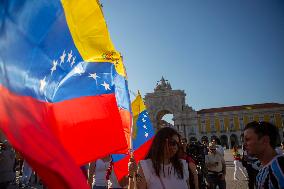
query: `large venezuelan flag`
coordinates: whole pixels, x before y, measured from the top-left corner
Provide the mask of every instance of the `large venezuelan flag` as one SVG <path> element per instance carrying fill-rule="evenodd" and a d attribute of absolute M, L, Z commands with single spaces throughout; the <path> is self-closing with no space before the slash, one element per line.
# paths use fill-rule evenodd
<path fill-rule="evenodd" d="M 85 188 L 78 185 L 80 178 L 75 172 L 76 164 L 81 165 L 111 153 L 126 152 L 129 145 L 128 136 L 131 116 L 129 96 L 125 71 L 120 54 L 116 51 L 110 39 L 100 6 L 96 0 L 54 0 L 50 1 L 44 0 L 5 0 L 0 2 L 0 127 L 14 147 L 21 152 L 50 188 L 55 187 L 49 182 L 62 183 L 61 175 L 67 188 Z M 71 177 L 77 185 L 68 184 Z"/>
<path fill-rule="evenodd" d="M 133 116 L 133 132 L 132 136 L 133 146 L 133 153 L 134 157 L 137 162 L 142 159 L 144 159 L 148 152 L 152 143 L 153 138 L 155 133 L 151 123 L 151 121 L 140 93 L 138 91 L 138 94 L 134 101 L 131 104 Z M 130 156 L 128 155 L 113 155 L 114 167 L 114 169 L 117 179 L 120 180 L 125 176 L 128 174 L 128 164 Z"/>

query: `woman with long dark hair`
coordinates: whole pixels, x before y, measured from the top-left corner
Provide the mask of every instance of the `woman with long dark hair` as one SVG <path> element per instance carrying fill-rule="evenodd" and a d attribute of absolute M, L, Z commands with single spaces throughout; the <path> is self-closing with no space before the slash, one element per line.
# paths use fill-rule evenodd
<path fill-rule="evenodd" d="M 147 156 L 145 160 L 141 160 L 138 165 L 138 169 L 135 163 L 132 158 L 129 164 L 129 189 L 133 189 L 136 185 L 138 189 L 172 189 L 170 188 L 189 189 L 189 179 L 188 166 L 185 160 L 179 159 L 180 141 L 180 136 L 176 130 L 170 127 L 166 127 L 161 129 L 157 132 L 155 136 L 151 147 Z M 134 179 L 136 181 L 134 184 Z"/>

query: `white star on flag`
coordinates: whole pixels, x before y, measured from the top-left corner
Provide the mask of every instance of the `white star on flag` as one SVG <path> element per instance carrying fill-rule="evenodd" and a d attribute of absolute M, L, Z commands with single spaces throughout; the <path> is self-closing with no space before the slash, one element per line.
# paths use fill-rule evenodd
<path fill-rule="evenodd" d="M 97 78 L 101 78 L 95 73 L 91 74 L 90 73 L 88 77 L 93 78 L 95 81 L 96 79 L 96 85 L 97 83 Z"/>
<path fill-rule="evenodd" d="M 72 49 L 69 54 L 68 52 L 68 55 L 67 62 L 71 62 L 71 59 L 73 55 L 72 54 Z"/>
<path fill-rule="evenodd" d="M 147 118 L 146 117 L 148 116 L 144 114 L 143 117 Z"/>
<path fill-rule="evenodd" d="M 72 59 L 71 66 L 72 67 L 75 63 L 76 56 L 75 55 Z"/>
<path fill-rule="evenodd" d="M 146 132 L 145 133 L 145 137 L 147 138 L 149 134 Z"/>
<path fill-rule="evenodd" d="M 146 122 L 147 121 L 143 118 L 142 117 L 142 122 Z"/>
<path fill-rule="evenodd" d="M 59 61 L 55 60 L 57 61 L 53 60 L 53 67 L 51 69 L 51 76 L 56 69 L 58 62 Z"/>
<path fill-rule="evenodd" d="M 77 74 L 82 75 L 80 74 L 84 73 L 84 69 L 80 66 L 78 66 L 74 68 L 74 73 Z"/>
<path fill-rule="evenodd" d="M 146 125 L 143 125 L 143 128 L 146 129 L 147 129 Z"/>
<path fill-rule="evenodd" d="M 66 55 L 65 50 L 64 50 L 62 55 L 60 57 L 60 66 L 63 62 L 64 64 L 64 62 Z"/>
<path fill-rule="evenodd" d="M 46 84 L 46 80 L 45 82 L 46 77 L 44 77 L 44 78 L 40 80 L 40 93 L 42 93 L 43 95 L 44 91 Z"/>
<path fill-rule="evenodd" d="M 111 90 L 109 84 L 105 83 L 105 80 L 103 84 L 100 84 L 105 87 L 105 90 Z"/>
<path fill-rule="evenodd" d="M 95 73 L 91 74 L 90 73 L 88 77 L 92 78 L 96 80 L 98 79 L 96 78 L 101 78 Z"/>

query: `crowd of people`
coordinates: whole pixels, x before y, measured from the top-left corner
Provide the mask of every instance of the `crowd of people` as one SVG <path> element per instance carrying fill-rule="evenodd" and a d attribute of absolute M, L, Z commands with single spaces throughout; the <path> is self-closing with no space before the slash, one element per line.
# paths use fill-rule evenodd
<path fill-rule="evenodd" d="M 187 143 L 186 138 L 182 137 L 177 130 L 171 127 L 164 127 L 157 132 L 148 153 L 144 159 L 137 162 L 131 157 L 128 164 L 128 175 L 123 179 L 118 181 L 113 170 L 113 164 L 111 155 L 107 156 L 81 167 L 82 172 L 86 175 L 86 180 L 92 189 L 122 188 L 135 189 L 170 189 L 174 188 L 185 189 L 187 188 L 196 189 L 200 188 L 217 189 L 226 189 L 226 167 L 223 148 L 213 140 L 208 144 L 207 141 Z M 233 176 L 234 180 L 239 180 L 238 175 L 242 174 L 248 181 L 248 189 L 284 188 L 284 160 L 283 151 L 276 148 L 277 143 L 278 129 L 270 123 L 266 122 L 254 122 L 246 124 L 244 131 L 244 144 L 241 154 L 236 146 L 233 148 L 232 153 L 235 167 Z M 5 140 L 0 142 L 0 188 L 5 189 L 17 184 L 17 188 L 29 188 L 32 174 L 36 175 L 26 161 L 21 158 L 19 154 L 14 151 L 9 142 Z M 19 179 L 16 183 L 16 171 L 19 171 Z M 34 179 L 34 182 L 41 184 L 40 179 Z M 284 147 L 284 142 L 281 146 Z"/>
<path fill-rule="evenodd" d="M 0 143 L 0 189 L 6 189 L 12 188 L 10 189 L 19 188 L 30 188 L 32 183 L 33 184 L 42 185 L 42 188 L 44 188 L 38 176 L 32 169 L 19 153 L 14 150 L 7 140 L 1 138 Z"/>

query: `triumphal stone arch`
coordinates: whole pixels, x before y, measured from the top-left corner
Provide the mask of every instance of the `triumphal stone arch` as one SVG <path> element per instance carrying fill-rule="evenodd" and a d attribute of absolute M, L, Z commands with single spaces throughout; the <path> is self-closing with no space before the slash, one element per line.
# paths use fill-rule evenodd
<path fill-rule="evenodd" d="M 162 77 L 163 78 L 159 81 L 157 83 L 153 93 L 146 93 L 144 100 L 152 122 L 153 126 L 157 129 L 167 126 L 171 126 L 176 128 L 182 135 L 188 139 L 199 139 L 197 128 L 197 112 L 195 111 L 185 103 L 185 98 L 186 94 L 185 94 L 184 90 L 172 90 L 170 83 Z M 167 114 L 173 114 L 174 125 L 172 125 L 163 120 L 162 121 L 162 117 Z"/>
<path fill-rule="evenodd" d="M 284 123 L 284 104 L 274 103 L 254 104 L 250 105 L 234 106 L 215 108 L 204 109 L 196 111 L 186 104 L 185 99 L 186 95 L 184 90 L 173 90 L 169 82 L 163 78 L 157 83 L 153 93 L 146 93 L 144 100 L 152 122 L 153 126 L 157 129 L 167 126 L 175 127 L 180 133 L 190 141 L 195 140 L 203 141 L 201 140 L 209 141 L 214 139 L 224 147 L 228 148 L 232 148 L 233 146 L 242 144 L 243 138 L 242 134 L 244 126 L 251 121 L 266 121 L 276 125 L 279 128 L 281 128 L 281 137 Z M 173 124 L 168 123 L 167 120 L 162 119 L 165 114 L 173 114 Z"/>

